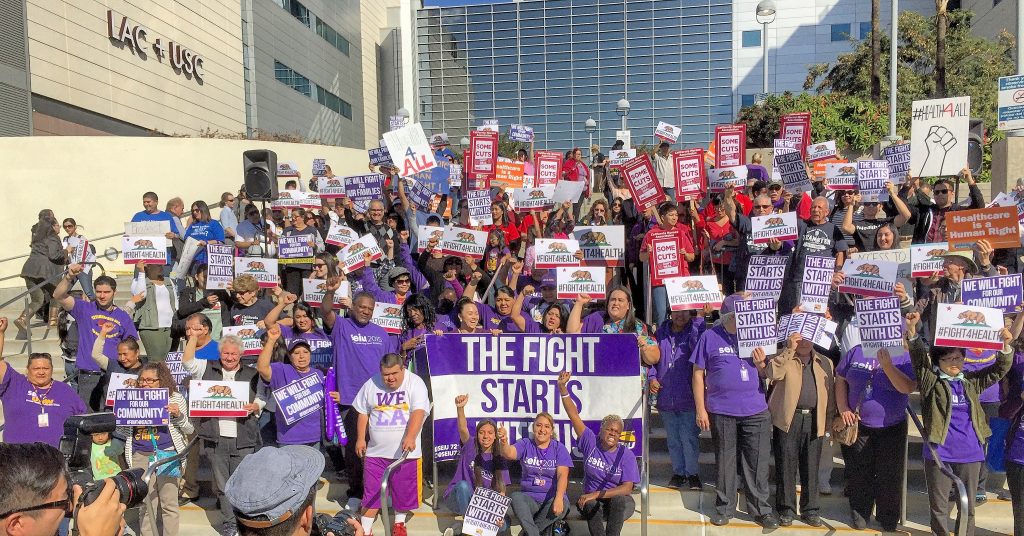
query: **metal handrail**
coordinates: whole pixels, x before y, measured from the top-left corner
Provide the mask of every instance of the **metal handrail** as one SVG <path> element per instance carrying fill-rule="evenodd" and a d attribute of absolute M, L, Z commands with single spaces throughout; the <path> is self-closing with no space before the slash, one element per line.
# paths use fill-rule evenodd
<path fill-rule="evenodd" d="M 641 536 L 647 536 L 648 530 L 648 526 L 650 491 L 650 464 L 649 441 L 649 433 L 651 418 L 650 391 L 649 381 L 642 381 L 643 387 L 642 391 L 643 395 L 643 417 L 641 426 L 642 432 L 642 443 L 641 478 L 640 486 L 641 508 Z"/>
<path fill-rule="evenodd" d="M 959 499 L 954 533 L 955 536 L 966 536 L 967 532 L 967 523 L 964 522 L 969 506 L 968 492 L 964 483 L 939 456 L 935 448 L 928 440 L 925 429 L 919 418 L 909 405 L 906 410 L 914 424 L 918 429 L 925 445 L 929 450 L 941 473 L 955 483 Z M 903 504 L 906 505 L 906 490 L 904 487 L 904 495 L 902 499 Z"/>
<path fill-rule="evenodd" d="M 390 503 L 389 496 L 389 481 L 391 473 L 408 458 L 410 452 L 405 451 L 400 458 L 392 462 L 386 469 L 382 477 L 380 492 L 381 516 L 384 527 L 384 532 L 385 536 L 392 536 L 392 529 L 389 512 Z"/>
<path fill-rule="evenodd" d="M 14 256 L 0 259 L 0 263 L 2 263 L 10 261 L 29 257 L 31 254 L 31 252 L 23 254 Z M 124 235 L 123 231 L 113 234 L 97 237 L 90 239 L 90 242 L 98 241 Z"/>

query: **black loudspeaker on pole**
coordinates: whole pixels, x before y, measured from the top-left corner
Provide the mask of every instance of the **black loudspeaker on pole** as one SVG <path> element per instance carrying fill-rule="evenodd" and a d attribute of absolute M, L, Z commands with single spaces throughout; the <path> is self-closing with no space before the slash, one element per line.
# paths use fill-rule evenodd
<path fill-rule="evenodd" d="M 243 151 L 244 182 L 247 195 L 251 201 L 271 201 L 278 195 L 277 172 L 277 157 L 275 152 L 263 149 Z"/>
<path fill-rule="evenodd" d="M 976 176 L 981 172 L 983 163 L 983 148 L 985 141 L 985 133 L 982 119 L 972 118 L 969 121 L 968 148 L 968 158 L 967 167 L 971 170 L 972 174 Z"/>

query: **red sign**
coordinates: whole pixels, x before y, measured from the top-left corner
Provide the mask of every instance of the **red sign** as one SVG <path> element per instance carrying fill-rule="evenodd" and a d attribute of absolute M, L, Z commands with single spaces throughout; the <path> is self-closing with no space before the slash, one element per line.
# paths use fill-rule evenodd
<path fill-rule="evenodd" d="M 675 181 L 675 193 L 677 201 L 684 201 L 700 199 L 703 195 L 707 181 L 706 170 L 704 163 L 704 150 L 700 148 L 681 150 L 672 152 L 672 158 Z"/>
<path fill-rule="evenodd" d="M 471 177 L 469 173 L 462 173 L 461 182 L 461 191 L 466 192 L 473 190 L 488 190 L 490 187 L 490 182 L 491 176 L 478 174 Z M 471 152 L 467 150 L 463 154 L 464 169 L 469 169 L 471 158 Z"/>
<path fill-rule="evenodd" d="M 534 169 L 535 175 L 534 186 L 537 187 L 556 184 L 561 176 L 563 160 L 563 154 L 556 151 L 536 151 Z"/>
<path fill-rule="evenodd" d="M 650 256 L 648 261 L 652 287 L 662 286 L 666 278 L 682 276 L 682 264 L 683 260 L 680 254 L 682 248 L 680 243 L 678 230 L 674 229 L 668 231 L 656 230 L 649 231 L 660 233 L 653 237 L 650 243 Z"/>
<path fill-rule="evenodd" d="M 716 125 L 714 142 L 715 154 L 715 168 L 733 167 L 746 164 L 746 124 L 738 124 L 734 125 Z"/>
<path fill-rule="evenodd" d="M 809 112 L 801 112 L 783 115 L 780 119 L 780 129 L 779 138 L 790 140 L 797 144 L 797 149 L 801 154 L 802 159 L 806 157 L 806 148 L 811 142 L 811 120 Z"/>
<path fill-rule="evenodd" d="M 639 156 L 625 163 L 622 167 L 622 173 L 631 193 L 636 207 L 640 213 L 666 200 L 666 196 L 658 180 L 649 157 L 645 152 Z"/>
<path fill-rule="evenodd" d="M 470 133 L 469 164 L 465 171 L 474 178 L 481 176 L 493 177 L 495 173 L 495 169 L 498 152 L 498 133 L 490 131 L 481 131 L 477 130 Z"/>

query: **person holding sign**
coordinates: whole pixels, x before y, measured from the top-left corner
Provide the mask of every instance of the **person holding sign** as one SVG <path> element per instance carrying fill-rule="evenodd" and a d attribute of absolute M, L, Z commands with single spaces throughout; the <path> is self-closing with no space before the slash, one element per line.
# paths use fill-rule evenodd
<path fill-rule="evenodd" d="M 267 382 L 275 392 L 274 397 L 278 398 L 278 390 L 300 380 L 314 376 L 321 386 L 324 381 L 324 374 L 318 370 L 311 367 L 312 354 L 309 342 L 301 338 L 293 339 L 288 346 L 288 356 L 284 363 L 270 363 L 276 341 L 282 337 L 281 326 L 276 325 L 267 328 L 267 341 L 262 350 L 256 364 L 256 369 L 263 381 Z M 321 425 L 324 413 L 324 401 L 322 395 L 319 400 L 311 403 L 320 405 L 318 409 L 290 424 L 280 415 L 284 409 L 278 400 L 278 414 L 275 419 L 278 441 L 282 445 L 305 445 L 319 447 L 321 436 Z M 304 402 L 299 400 L 294 403 Z"/>
<path fill-rule="evenodd" d="M 668 311 L 668 296 L 663 281 L 664 277 L 685 277 L 690 275 L 688 264 L 695 259 L 692 230 L 689 226 L 680 222 L 679 208 L 675 203 L 668 202 L 663 204 L 655 211 L 652 207 L 650 216 L 656 217 L 659 225 L 646 233 L 640 248 L 640 259 L 650 264 L 651 285 L 653 313 L 652 317 L 655 325 L 660 325 L 664 320 Z M 695 221 L 699 221 L 700 216 L 696 212 L 695 206 L 692 201 L 687 205 Z"/>
<path fill-rule="evenodd" d="M 92 353 L 92 358 L 104 372 L 103 380 L 100 385 L 104 392 L 109 384 L 111 374 L 115 373 L 126 374 L 137 374 L 146 362 L 140 357 L 140 347 L 138 341 L 132 337 L 128 337 L 118 343 L 117 348 L 117 358 L 112 360 L 103 354 L 106 338 L 117 328 L 112 322 L 104 322 L 101 326 L 100 335 L 93 344 Z"/>
<path fill-rule="evenodd" d="M 497 451 L 497 428 L 493 420 L 483 419 L 476 423 L 475 432 L 471 435 L 465 413 L 465 407 L 469 400 L 468 393 L 455 397 L 455 404 L 457 409 L 458 429 L 462 446 L 456 471 L 444 494 L 446 504 L 452 512 L 458 515 L 465 515 L 475 488 L 480 487 L 488 487 L 504 495 L 507 486 L 511 483 L 509 473 L 504 460 Z M 509 520 L 506 518 L 501 532 L 508 532 Z M 445 536 L 452 536 L 454 530 L 450 528 L 445 531 Z"/>
<path fill-rule="evenodd" d="M 187 442 L 186 436 L 191 435 L 195 430 L 188 413 L 188 405 L 184 396 L 178 392 L 169 369 L 164 362 L 144 364 L 138 375 L 137 384 L 142 389 L 165 389 L 169 392 L 168 407 L 170 422 L 165 426 L 150 426 L 118 427 L 118 432 L 127 439 L 125 445 L 125 458 L 130 469 L 135 468 L 146 469 L 151 464 L 164 458 L 176 455 L 185 449 Z M 162 523 L 162 536 L 177 536 L 179 529 L 179 479 L 185 470 L 186 458 L 161 466 L 149 482 L 149 492 L 139 513 L 141 534 L 145 536 L 159 536 L 153 533 L 154 521 L 151 516 L 159 515 Z"/>
<path fill-rule="evenodd" d="M 893 224 L 898 228 L 904 225 L 914 217 L 912 211 L 900 197 L 897 187 L 893 183 L 886 181 L 885 188 L 889 193 L 889 198 L 884 207 L 877 201 L 860 203 L 864 210 L 859 216 L 854 214 L 856 203 L 847 206 L 843 218 L 841 229 L 845 236 L 849 235 L 853 237 L 856 251 L 874 251 L 875 235 L 880 227 L 887 224 Z M 880 211 L 884 208 L 886 216 L 881 216 Z M 855 200 L 859 200 L 860 196 L 856 194 Z"/>
<path fill-rule="evenodd" d="M 464 297 L 459 299 L 455 306 L 454 312 L 458 321 L 456 333 L 485 333 L 488 331 L 484 327 L 480 325 L 481 319 L 478 304 L 468 297 Z M 498 329 L 493 329 L 492 334 L 496 335 L 502 332 Z"/>
<path fill-rule="evenodd" d="M 840 270 L 845 259 L 848 246 L 840 228 L 828 220 L 828 201 L 822 197 L 817 197 L 810 204 L 810 220 L 806 222 L 798 221 L 799 238 L 794 251 L 794 257 L 780 301 L 780 310 L 788 312 L 792 310 L 800 296 L 800 286 L 803 281 L 805 258 L 809 256 L 835 257 L 835 270 Z"/>
<path fill-rule="evenodd" d="M 722 199 L 722 206 L 738 236 L 739 244 L 736 253 L 732 258 L 731 267 L 736 280 L 735 285 L 737 290 L 744 290 L 749 266 L 750 258 L 756 255 L 789 255 L 793 247 L 793 242 L 788 240 L 784 242 L 774 238 L 766 242 L 755 243 L 753 237 L 753 227 L 750 217 L 767 216 L 773 213 L 773 207 L 770 196 L 764 195 L 758 195 L 754 197 L 749 216 L 745 215 L 738 205 L 738 195 L 733 186 L 728 186 L 723 194 Z"/>
<path fill-rule="evenodd" d="M 720 310 L 721 322 L 704 332 L 698 341 L 691 358 L 693 365 L 692 385 L 696 409 L 696 421 L 701 430 L 712 430 L 717 462 L 715 511 L 708 516 L 715 526 L 725 526 L 735 514 L 737 499 L 737 460 L 744 483 L 747 507 L 757 523 L 768 530 L 775 530 L 780 525 L 769 503 L 768 462 L 771 446 L 771 419 L 766 401 L 764 378 L 766 374 L 766 355 L 763 348 L 755 348 L 750 361 L 739 357 L 734 304 L 743 298 L 740 293 L 725 297 Z"/>
<path fill-rule="evenodd" d="M 403 241 L 399 245 L 399 258 L 400 264 L 390 269 L 387 273 L 387 290 L 381 288 L 370 265 L 372 256 L 369 252 L 364 255 L 364 264 L 360 281 L 364 290 L 373 294 L 377 301 L 401 305 L 415 292 L 422 292 L 427 290 L 430 286 L 411 256 L 408 244 Z M 393 247 L 395 244 L 390 238 L 387 242 Z M 408 238 L 407 230 L 400 233 Z"/>
<path fill-rule="evenodd" d="M 567 322 L 566 333 L 628 333 L 636 336 L 642 362 L 652 367 L 660 360 L 660 351 L 647 326 L 635 316 L 631 294 L 623 287 L 616 287 L 608 292 L 605 310 L 592 313 L 583 318 L 583 311 L 593 299 L 587 294 L 580 294 L 575 301 Z"/>
<path fill-rule="evenodd" d="M 519 460 L 522 467 L 520 490 L 511 494 L 512 507 L 526 536 L 540 536 L 548 533 L 549 528 L 568 514 L 568 497 L 566 493 L 569 473 L 573 463 L 567 448 L 554 437 L 555 421 L 548 412 L 540 412 L 533 421 L 533 437 L 522 437 L 515 444 L 509 445 L 508 433 L 504 427 L 498 428 L 498 435 L 500 454 L 507 460 Z"/>
<path fill-rule="evenodd" d="M 286 344 L 290 344 L 294 340 L 300 338 L 308 342 L 313 353 L 312 360 L 314 366 L 324 371 L 332 365 L 333 345 L 330 338 L 323 329 L 319 328 L 314 319 L 314 310 L 294 294 L 283 291 L 280 287 L 276 287 L 274 291 L 278 300 L 275 306 L 263 320 L 267 327 L 279 325 Z M 279 322 L 281 314 L 288 305 L 292 305 L 292 316 Z M 341 298 L 342 306 L 346 308 L 351 307 L 351 300 L 347 298 Z"/>
<path fill-rule="evenodd" d="M 209 208 L 206 202 L 200 200 L 193 203 L 191 207 L 192 221 L 185 231 L 183 240 L 191 238 L 197 241 L 200 248 L 193 259 L 192 265 L 207 263 L 207 256 L 205 247 L 208 242 L 212 242 L 220 244 L 224 243 L 225 237 L 224 230 L 219 221 L 212 219 Z"/>
<path fill-rule="evenodd" d="M 515 298 L 510 317 L 521 333 L 552 333 L 559 334 L 565 332 L 569 314 L 567 309 L 563 304 L 556 302 L 549 304 L 543 314 L 541 322 L 534 321 L 532 315 L 523 315 L 522 311 L 525 299 L 534 294 L 534 286 L 527 284 Z"/>
<path fill-rule="evenodd" d="M 970 169 L 964 167 L 957 178 L 957 182 L 962 178 L 967 182 L 969 189 L 969 205 L 963 206 L 954 203 L 955 197 L 953 181 L 945 178 L 941 178 L 935 181 L 932 187 L 932 196 L 935 202 L 926 206 L 921 206 L 913 234 L 913 243 L 927 243 L 946 242 L 946 225 L 945 218 L 948 213 L 953 211 L 984 208 L 985 204 L 984 197 L 971 173 Z"/>
<path fill-rule="evenodd" d="M 78 281 L 81 285 L 83 292 L 90 301 L 95 299 L 91 274 L 92 266 L 96 262 L 96 258 L 93 247 L 89 245 L 87 239 L 79 231 L 79 226 L 74 218 L 65 218 L 62 223 L 63 228 L 67 234 L 62 240 L 66 252 L 71 262 L 77 262 L 84 263 L 84 266 L 89 267 L 79 274 Z M 83 247 L 84 243 L 84 258 L 78 258 L 74 256 L 76 250 Z"/>
<path fill-rule="evenodd" d="M 973 251 L 958 251 L 948 252 L 943 255 L 943 273 L 927 278 L 918 278 L 918 286 L 914 310 L 921 315 L 925 330 L 924 335 L 928 337 L 934 337 L 937 309 L 941 303 L 957 303 L 961 301 L 961 283 L 964 279 L 979 274 L 985 277 L 997 276 L 997 270 L 991 263 L 992 249 L 987 240 L 981 240 L 975 244 Z"/>
<path fill-rule="evenodd" d="M 4 337 L 9 324 L 7 317 L 0 317 L 0 400 L 5 424 L 4 443 L 25 443 L 42 442 L 57 448 L 64 430 L 64 421 L 71 416 L 88 413 L 88 409 L 72 388 L 63 382 L 55 382 L 52 375 L 53 369 L 52 359 L 49 353 L 32 353 L 28 356 L 26 374 L 22 374 L 12 369 L 2 358 Z"/>
<path fill-rule="evenodd" d="M 933 345 L 931 351 L 916 330 L 920 314 L 915 312 L 908 315 L 905 336 L 921 394 L 922 417 L 927 435 L 923 454 L 930 509 L 930 524 L 933 534 L 948 534 L 947 524 L 951 507 L 950 494 L 953 482 L 940 471 L 940 464 L 946 463 L 963 482 L 968 492 L 968 509 L 966 513 L 967 535 L 973 536 L 975 532 L 975 497 L 981 464 L 985 462 L 984 444 L 992 434 L 978 396 L 982 391 L 1001 380 L 1013 365 L 1013 336 L 1005 327 L 999 332 L 1004 345 L 995 363 L 979 371 L 965 371 L 963 349 Z"/>
<path fill-rule="evenodd" d="M 587 520 L 591 536 L 620 536 L 625 520 L 632 516 L 635 508 L 635 502 L 631 495 L 635 485 L 641 483 L 636 458 L 630 449 L 620 444 L 621 435 L 625 431 L 622 418 L 617 415 L 607 415 L 602 420 L 599 434 L 595 434 L 582 420 L 567 387 L 572 373 L 565 371 L 559 374 L 558 383 L 561 400 L 578 440 L 578 447 L 584 458 L 584 469 L 583 494 L 576 503 L 583 518 Z"/>
<path fill-rule="evenodd" d="M 790 526 L 797 512 L 796 488 L 798 481 L 802 490 L 800 497 L 800 518 L 809 526 L 820 527 L 823 523 L 819 515 L 819 463 L 829 417 L 835 413 L 835 402 L 833 396 L 834 374 L 832 362 L 825 356 L 815 351 L 812 342 L 803 338 L 799 333 L 791 333 L 787 339 L 787 347 L 766 363 L 766 376 L 773 386 L 769 399 L 769 408 L 774 426 L 773 442 L 776 459 L 776 508 L 781 526 Z"/>
<path fill-rule="evenodd" d="M 291 213 L 292 226 L 285 228 L 282 234 L 283 237 L 301 237 L 312 250 L 313 256 L 324 251 L 325 245 L 321 236 L 316 228 L 307 224 L 305 208 L 294 208 Z M 307 262 L 300 263 L 288 263 L 283 266 L 283 287 L 291 293 L 302 294 L 302 279 L 310 276 L 312 269 L 311 263 Z M 283 254 L 283 249 L 278 251 Z"/>
<path fill-rule="evenodd" d="M 172 212 L 171 208 L 177 208 L 181 202 L 180 198 L 172 198 L 166 205 L 167 211 L 159 210 L 159 199 L 156 193 L 150 191 L 143 194 L 143 210 L 133 215 L 131 222 L 158 222 L 167 221 L 169 230 L 164 234 L 168 241 L 166 266 L 164 275 L 169 277 L 175 256 L 175 250 L 172 245 L 175 240 L 183 240 L 184 231 L 179 217 L 183 204 L 177 211 L 177 215 Z"/>
<path fill-rule="evenodd" d="M 127 303 L 126 310 L 132 314 L 137 323 L 139 334 L 149 361 L 164 361 L 171 348 L 171 328 L 177 308 L 178 292 L 173 280 L 165 279 L 162 266 L 137 261 L 137 274 L 131 285 L 132 299 Z"/>
<path fill-rule="evenodd" d="M 353 408 L 359 413 L 354 452 L 363 460 L 365 473 L 361 523 L 365 532 L 370 534 L 373 522 L 381 506 L 381 485 L 385 469 L 404 454 L 409 455 L 390 476 L 390 499 L 395 512 L 395 519 L 391 534 L 401 536 L 406 535 L 405 522 L 407 513 L 419 507 L 418 488 L 418 466 L 422 453 L 420 431 L 430 409 L 429 393 L 423 380 L 414 374 L 407 373 L 403 358 L 396 353 L 387 353 L 380 359 L 379 372 L 364 383 L 353 401 Z"/>

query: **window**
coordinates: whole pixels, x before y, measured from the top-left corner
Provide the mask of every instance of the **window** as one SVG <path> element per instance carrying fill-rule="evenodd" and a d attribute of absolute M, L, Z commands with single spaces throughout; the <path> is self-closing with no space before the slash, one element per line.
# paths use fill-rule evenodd
<path fill-rule="evenodd" d="M 749 30 L 742 32 L 742 46 L 746 48 L 747 47 L 759 47 L 761 44 L 761 30 Z"/>
<path fill-rule="evenodd" d="M 348 119 L 352 119 L 352 108 L 351 104 L 321 87 L 317 85 L 317 99 L 320 104 Z"/>
<path fill-rule="evenodd" d="M 871 22 L 859 22 L 859 39 L 866 40 L 871 38 Z"/>
<path fill-rule="evenodd" d="M 279 62 L 275 61 L 275 78 L 280 82 L 286 85 L 308 97 L 312 97 L 311 85 L 309 79 L 299 74 L 290 68 Z"/>
<path fill-rule="evenodd" d="M 277 0 L 277 2 L 284 10 L 288 12 L 301 23 L 307 27 L 314 30 L 317 34 L 341 52 L 347 56 L 350 55 L 350 43 L 335 30 L 312 13 L 302 4 L 297 0 Z"/>
<path fill-rule="evenodd" d="M 338 32 L 318 18 L 316 19 L 316 30 L 318 35 L 319 35 L 338 50 L 347 56 L 350 56 L 350 44 L 348 40 L 341 36 Z"/>
<path fill-rule="evenodd" d="M 278 0 L 279 5 L 303 24 L 309 27 L 310 25 L 310 14 L 307 8 L 297 0 Z"/>
<path fill-rule="evenodd" d="M 831 24 L 831 41 L 835 42 L 848 40 L 851 36 L 851 23 L 842 23 L 840 24 Z"/>
<path fill-rule="evenodd" d="M 754 105 L 756 100 L 756 94 L 742 94 L 741 97 L 741 107 L 746 107 Z"/>

